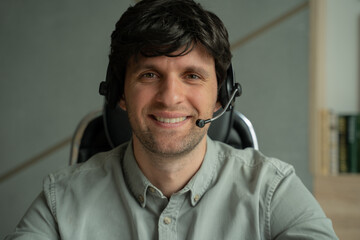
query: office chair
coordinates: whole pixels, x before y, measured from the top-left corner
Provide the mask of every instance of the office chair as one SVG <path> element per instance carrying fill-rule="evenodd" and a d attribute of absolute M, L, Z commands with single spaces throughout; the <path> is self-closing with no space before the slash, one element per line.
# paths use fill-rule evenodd
<path fill-rule="evenodd" d="M 130 140 L 132 134 L 130 125 L 127 117 L 127 113 L 119 108 L 112 108 L 105 104 L 103 110 L 97 110 L 85 116 L 79 124 L 74 134 L 72 141 L 71 148 L 70 165 L 78 163 L 84 162 L 97 153 L 111 150 L 112 149 L 121 144 Z M 208 134 L 213 140 L 217 140 L 228 144 L 239 149 L 244 149 L 248 147 L 258 149 L 258 141 L 253 127 L 250 121 L 242 114 L 233 109 L 232 109 L 215 121 L 211 123 Z"/>

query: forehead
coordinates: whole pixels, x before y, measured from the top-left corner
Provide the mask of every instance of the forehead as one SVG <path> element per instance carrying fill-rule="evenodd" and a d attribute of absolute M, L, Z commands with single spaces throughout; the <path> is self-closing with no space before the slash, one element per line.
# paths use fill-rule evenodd
<path fill-rule="evenodd" d="M 207 68 L 215 69 L 215 60 L 202 45 L 196 44 L 188 51 L 184 52 L 184 48 L 181 48 L 167 55 L 157 56 L 153 57 L 149 57 L 139 54 L 130 58 L 127 64 L 127 69 L 132 69 L 140 67 L 140 68 L 144 65 L 164 65 L 171 66 L 176 64 L 178 66 L 189 66 L 189 65 Z"/>

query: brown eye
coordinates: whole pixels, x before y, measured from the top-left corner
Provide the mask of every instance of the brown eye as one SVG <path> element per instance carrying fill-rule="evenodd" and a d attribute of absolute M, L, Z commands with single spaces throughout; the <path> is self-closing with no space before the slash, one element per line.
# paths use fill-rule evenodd
<path fill-rule="evenodd" d="M 156 78 L 157 77 L 156 74 L 152 73 L 146 73 L 142 75 L 142 77 L 147 78 Z"/>

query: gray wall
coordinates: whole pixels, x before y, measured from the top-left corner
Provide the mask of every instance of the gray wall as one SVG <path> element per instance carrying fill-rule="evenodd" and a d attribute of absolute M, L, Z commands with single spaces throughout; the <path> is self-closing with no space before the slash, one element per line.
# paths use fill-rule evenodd
<path fill-rule="evenodd" d="M 326 42 L 325 49 L 326 53 L 325 68 L 326 82 L 325 86 L 326 102 L 326 107 L 333 110 L 334 112 L 343 114 L 356 113 L 360 111 L 360 63 L 360 50 L 359 46 L 360 28 L 360 0 L 345 0 L 341 1 L 335 0 L 327 0 L 326 5 L 326 11 L 327 15 L 326 24 Z"/>
<path fill-rule="evenodd" d="M 289 18 L 233 51 L 233 65 L 235 70 L 236 78 L 243 86 L 243 94 L 237 102 L 236 109 L 245 114 L 252 122 L 257 134 L 261 151 L 267 155 L 275 157 L 294 165 L 297 173 L 308 188 L 312 190 L 312 178 L 309 171 L 308 128 L 309 124 L 308 120 L 309 54 L 309 9 L 308 7 Z M 291 1 L 286 0 L 256 1 L 246 0 L 226 1 L 220 8 L 218 1 L 202 1 L 222 18 L 229 31 L 231 42 L 235 42 L 300 5 L 307 2 L 303 0 Z"/>
<path fill-rule="evenodd" d="M 234 63 L 237 79 L 243 84 L 243 96 L 239 99 L 237 109 L 245 114 L 252 122 L 259 138 L 260 150 L 267 155 L 276 157 L 293 165 L 306 186 L 311 190 L 312 180 L 309 172 L 308 141 L 308 95 L 309 75 L 308 71 L 309 39 L 309 9 L 302 11 L 271 29 L 247 44 L 234 51 Z M 256 11 L 249 21 L 259 21 L 259 25 L 265 21 L 291 9 L 303 1 L 275 1 L 279 4 L 271 4 L 272 1 L 257 1 Z M 235 29 L 234 23 L 231 29 Z M 246 25 L 241 27 L 246 29 Z"/>
<path fill-rule="evenodd" d="M 3 0 L 0 4 L 0 101 L 2 112 L 0 126 L 0 176 L 63 140 L 71 136 L 81 118 L 90 111 L 101 108 L 103 99 L 97 94 L 98 85 L 105 75 L 109 45 L 109 37 L 116 21 L 124 10 L 135 1 L 96 1 L 86 0 L 72 1 L 68 0 L 58 1 L 39 0 L 35 1 Z M 301 179 L 311 190 L 311 178 L 308 168 L 308 148 L 307 144 L 308 118 L 308 50 L 309 10 L 305 9 L 287 20 L 270 29 L 250 42 L 234 50 L 233 62 L 237 79 L 243 86 L 243 94 L 237 104 L 237 109 L 245 114 L 253 123 L 257 133 L 261 150 L 267 155 L 277 157 L 294 165 Z M 69 154 L 69 144 L 41 161 L 0 182 L 0 238 L 13 229 L 40 190 L 43 177 L 48 173 L 68 164 Z M 246 0 L 218 1 L 202 0 L 203 4 L 222 18 L 229 30 L 231 42 L 236 41 L 300 4 L 304 0 Z"/>

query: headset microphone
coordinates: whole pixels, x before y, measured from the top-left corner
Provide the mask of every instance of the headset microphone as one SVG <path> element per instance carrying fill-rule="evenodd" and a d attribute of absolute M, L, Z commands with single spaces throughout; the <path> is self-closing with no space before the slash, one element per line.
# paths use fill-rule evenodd
<path fill-rule="evenodd" d="M 211 122 L 221 117 L 229 108 L 235 97 L 240 96 L 241 94 L 241 87 L 239 83 L 235 83 L 235 89 L 232 94 L 229 100 L 226 105 L 221 112 L 216 116 L 212 118 L 204 120 L 203 119 L 199 119 L 196 121 L 196 125 L 200 128 L 203 128 L 205 125 L 206 124 Z"/>

